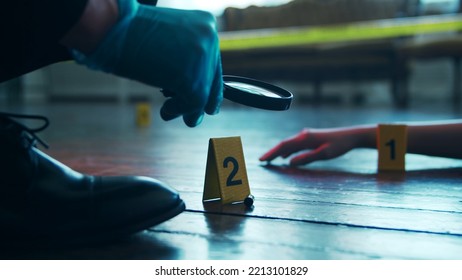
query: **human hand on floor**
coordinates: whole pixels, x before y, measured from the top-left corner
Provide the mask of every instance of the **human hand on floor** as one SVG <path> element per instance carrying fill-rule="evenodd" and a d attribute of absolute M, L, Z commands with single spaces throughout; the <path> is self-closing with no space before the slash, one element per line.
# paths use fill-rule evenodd
<path fill-rule="evenodd" d="M 348 128 L 318 129 L 306 128 L 297 134 L 282 141 L 258 159 L 262 161 L 270 162 L 278 157 L 287 158 L 295 154 L 290 160 L 290 165 L 297 166 L 307 164 L 319 160 L 333 159 L 346 153 L 355 148 L 362 146 L 370 135 L 373 135 L 374 131 L 369 128 L 353 127 L 346 127 Z"/>

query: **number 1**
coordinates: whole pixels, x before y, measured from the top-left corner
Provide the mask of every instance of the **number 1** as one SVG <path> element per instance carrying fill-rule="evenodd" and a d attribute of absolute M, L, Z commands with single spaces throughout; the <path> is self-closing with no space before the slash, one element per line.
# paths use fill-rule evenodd
<path fill-rule="evenodd" d="M 396 157 L 395 152 L 396 154 L 395 148 L 395 144 L 396 144 L 394 139 L 392 139 L 386 143 L 385 146 L 389 146 L 390 148 L 390 158 L 391 160 L 395 160 Z"/>

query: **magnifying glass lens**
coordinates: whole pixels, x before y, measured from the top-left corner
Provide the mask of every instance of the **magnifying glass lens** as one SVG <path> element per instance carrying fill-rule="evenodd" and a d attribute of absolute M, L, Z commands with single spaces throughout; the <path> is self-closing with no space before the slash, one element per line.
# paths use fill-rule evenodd
<path fill-rule="evenodd" d="M 227 82 L 226 85 L 243 91 L 246 92 L 254 94 L 263 96 L 276 98 L 280 98 L 281 96 L 273 92 L 263 88 L 256 86 L 248 84 L 237 82 Z"/>
<path fill-rule="evenodd" d="M 288 91 L 272 84 L 257 80 L 243 77 L 235 76 L 225 75 L 223 76 L 224 86 L 224 97 L 234 102 L 253 107 L 269 110 L 285 110 L 289 109 L 293 95 Z"/>
<path fill-rule="evenodd" d="M 223 75 L 224 89 L 223 96 L 227 99 L 237 103 L 256 108 L 280 111 L 289 109 L 293 96 L 291 92 L 277 86 L 258 80 L 237 76 Z M 173 97 L 175 94 L 167 89 L 161 89 L 165 97 Z"/>

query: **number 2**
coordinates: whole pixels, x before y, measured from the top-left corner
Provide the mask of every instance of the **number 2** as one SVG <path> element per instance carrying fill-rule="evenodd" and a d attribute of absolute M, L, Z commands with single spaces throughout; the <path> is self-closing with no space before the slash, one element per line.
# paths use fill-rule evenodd
<path fill-rule="evenodd" d="M 239 169 L 239 164 L 237 160 L 233 157 L 226 157 L 223 162 L 223 167 L 227 169 L 230 162 L 233 166 L 233 168 L 230 173 L 226 181 L 226 186 L 233 186 L 240 185 L 242 184 L 242 180 L 235 180 L 234 178 L 236 175 Z"/>
<path fill-rule="evenodd" d="M 392 139 L 386 143 L 385 146 L 389 146 L 390 148 L 390 158 L 391 160 L 395 160 L 396 157 L 395 152 L 396 154 L 395 149 L 395 144 L 396 144 L 394 139 Z"/>

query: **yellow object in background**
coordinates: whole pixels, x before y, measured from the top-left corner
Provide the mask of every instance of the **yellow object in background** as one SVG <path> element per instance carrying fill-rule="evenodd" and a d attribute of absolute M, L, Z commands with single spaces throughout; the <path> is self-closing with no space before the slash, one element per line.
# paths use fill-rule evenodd
<path fill-rule="evenodd" d="M 149 126 L 151 123 L 151 107 L 149 103 L 148 102 L 144 102 L 142 103 L 138 103 L 136 106 L 136 122 L 137 126 L 144 127 Z"/>
<path fill-rule="evenodd" d="M 377 130 L 377 139 L 378 161 L 378 167 L 379 171 L 405 171 L 405 157 L 407 149 L 407 125 L 392 125 L 394 124 L 387 125 L 383 124 L 379 124 Z"/>
<path fill-rule="evenodd" d="M 235 137 L 217 138 L 210 138 L 209 143 L 206 170 L 203 197 L 203 202 L 221 199 L 221 204 L 226 204 L 236 202 L 242 202 L 250 195 L 250 191 L 247 174 L 242 145 L 240 136 Z"/>

